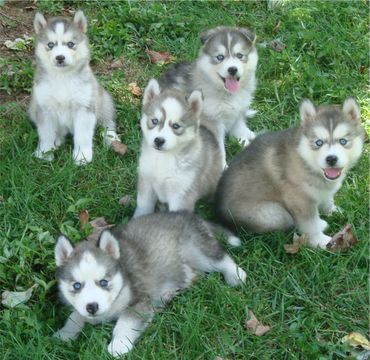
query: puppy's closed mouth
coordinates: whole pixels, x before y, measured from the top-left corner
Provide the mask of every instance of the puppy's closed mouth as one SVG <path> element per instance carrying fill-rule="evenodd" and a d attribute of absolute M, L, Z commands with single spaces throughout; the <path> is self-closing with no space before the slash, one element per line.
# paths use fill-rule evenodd
<path fill-rule="evenodd" d="M 225 78 L 218 74 L 224 83 L 224 86 L 227 91 L 231 93 L 234 93 L 238 91 L 240 87 L 239 81 L 241 77 L 229 76 Z"/>
<path fill-rule="evenodd" d="M 340 177 L 342 169 L 340 168 L 336 168 L 328 167 L 330 168 L 325 168 L 323 169 L 324 175 L 326 178 L 330 180 L 334 180 Z"/>

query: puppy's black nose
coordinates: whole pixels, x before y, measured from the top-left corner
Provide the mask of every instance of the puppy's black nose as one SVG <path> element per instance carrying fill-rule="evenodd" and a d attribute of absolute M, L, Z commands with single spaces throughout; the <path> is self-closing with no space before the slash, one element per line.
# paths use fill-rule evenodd
<path fill-rule="evenodd" d="M 65 60 L 65 56 L 63 55 L 57 55 L 56 58 L 56 60 L 60 63 L 64 61 Z"/>
<path fill-rule="evenodd" d="M 99 307 L 98 303 L 94 302 L 92 303 L 88 303 L 86 306 L 86 308 L 87 312 L 93 315 L 97 312 Z"/>
<path fill-rule="evenodd" d="M 334 155 L 330 155 L 326 157 L 326 161 L 329 166 L 333 166 L 337 163 L 338 159 L 338 157 Z"/>
<path fill-rule="evenodd" d="M 156 137 L 154 140 L 155 145 L 159 148 L 165 143 L 165 139 L 164 138 Z"/>
<path fill-rule="evenodd" d="M 237 71 L 238 71 L 237 67 L 229 67 L 228 69 L 228 73 L 233 76 L 236 75 Z"/>

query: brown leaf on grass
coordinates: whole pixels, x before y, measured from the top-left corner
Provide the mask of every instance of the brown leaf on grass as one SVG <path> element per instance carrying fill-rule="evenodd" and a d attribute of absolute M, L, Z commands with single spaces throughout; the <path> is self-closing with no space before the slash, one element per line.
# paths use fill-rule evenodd
<path fill-rule="evenodd" d="M 159 64 L 161 65 L 170 63 L 175 61 L 176 59 L 175 57 L 170 54 L 166 52 L 160 52 L 152 50 L 146 50 L 146 52 L 149 57 L 151 63 L 154 64 Z"/>
<path fill-rule="evenodd" d="M 110 228 L 114 226 L 113 224 L 108 224 L 105 219 L 104 217 L 100 217 L 90 221 L 90 225 L 92 226 L 93 230 L 92 234 L 90 234 L 87 238 L 88 241 L 92 241 L 97 243 L 98 240 L 102 231 L 103 231 Z"/>
<path fill-rule="evenodd" d="M 282 52 L 286 47 L 286 45 L 278 39 L 271 41 L 270 46 L 272 49 L 273 50 L 277 52 Z"/>
<path fill-rule="evenodd" d="M 264 325 L 258 321 L 253 312 L 254 311 L 249 310 L 249 320 L 245 320 L 245 327 L 248 331 L 257 336 L 261 336 L 268 332 L 270 330 L 270 326 Z"/>
<path fill-rule="evenodd" d="M 34 284 L 34 285 L 25 291 L 20 292 L 4 291 L 1 295 L 1 303 L 5 306 L 9 308 L 13 308 L 20 304 L 27 302 L 31 297 L 32 295 L 33 290 L 37 288 L 39 284 Z"/>
<path fill-rule="evenodd" d="M 80 229 L 83 230 L 86 226 L 88 222 L 89 218 L 89 214 L 87 210 L 83 210 L 85 211 L 81 211 L 79 214 Z"/>
<path fill-rule="evenodd" d="M 354 236 L 352 232 L 351 225 L 352 224 L 347 224 L 343 229 L 334 235 L 330 241 L 326 246 L 327 250 L 334 252 L 340 250 L 346 250 L 348 249 L 358 242 L 358 241 Z"/>
<path fill-rule="evenodd" d="M 341 341 L 343 343 L 347 343 L 353 347 L 362 347 L 363 349 L 370 350 L 370 343 L 368 339 L 363 335 L 359 333 L 355 332 L 352 332 L 342 338 Z"/>
<path fill-rule="evenodd" d="M 113 140 L 111 144 L 113 151 L 121 155 L 124 155 L 127 151 L 127 146 L 118 140 Z"/>
<path fill-rule="evenodd" d="M 128 88 L 132 95 L 136 96 L 137 97 L 141 96 L 142 92 L 141 88 L 138 86 L 136 82 L 133 82 L 128 85 Z"/>
<path fill-rule="evenodd" d="M 294 232 L 293 239 L 293 244 L 284 244 L 284 248 L 286 253 L 290 254 L 294 254 L 298 253 L 301 247 L 307 244 L 309 239 L 307 234 L 304 234 L 300 236 L 295 233 Z"/>
<path fill-rule="evenodd" d="M 123 67 L 123 61 L 120 59 L 119 59 L 115 61 L 109 66 L 113 69 L 119 69 Z"/>
<path fill-rule="evenodd" d="M 120 206 L 121 205 L 125 206 L 132 202 L 133 198 L 131 195 L 126 195 L 122 197 L 121 197 L 118 202 Z"/>

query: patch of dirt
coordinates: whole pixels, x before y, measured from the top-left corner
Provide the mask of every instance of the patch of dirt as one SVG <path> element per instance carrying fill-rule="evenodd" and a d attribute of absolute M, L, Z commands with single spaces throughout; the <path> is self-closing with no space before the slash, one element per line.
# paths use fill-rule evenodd
<path fill-rule="evenodd" d="M 4 5 L 0 7 L 0 57 L 7 58 L 17 58 L 20 56 L 24 57 L 26 52 L 27 56 L 32 54 L 31 50 L 18 53 L 5 47 L 4 42 L 7 40 L 13 40 L 24 35 L 31 36 L 33 35 L 33 20 L 36 10 L 33 1 L 28 1 L 24 0 L 22 1 L 6 1 Z"/>

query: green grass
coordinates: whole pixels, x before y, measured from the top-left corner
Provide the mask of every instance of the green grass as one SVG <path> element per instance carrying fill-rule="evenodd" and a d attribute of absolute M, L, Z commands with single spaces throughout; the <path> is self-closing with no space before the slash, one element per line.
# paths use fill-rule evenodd
<path fill-rule="evenodd" d="M 114 2 L 107 2 L 37 1 L 36 6 L 47 15 L 61 13 L 64 8 L 83 9 L 88 16 L 93 65 L 100 80 L 116 99 L 118 131 L 128 147 L 127 155 L 120 157 L 104 147 L 97 135 L 93 163 L 78 169 L 71 159 L 71 141 L 57 151 L 56 158 L 51 164 L 34 159 L 32 155 L 37 143 L 37 136 L 24 110 L 24 103 L 8 102 L 0 106 L 0 194 L 4 200 L 0 202 L 0 290 L 25 290 L 37 282 L 38 287 L 26 306 L 0 309 L 0 347 L 3 359 L 109 359 L 106 347 L 110 340 L 113 324 L 87 328 L 77 341 L 64 344 L 52 338 L 53 332 L 63 324 L 70 311 L 58 301 L 53 252 L 55 238 L 62 230 L 77 241 L 84 235 L 79 231 L 78 212 L 88 208 L 91 219 L 103 215 L 112 223 L 126 222 L 132 215 L 135 203 L 120 207 L 118 200 L 122 195 L 136 194 L 136 169 L 141 135 L 136 125 L 140 114 L 140 100 L 132 97 L 127 89 L 128 83 L 135 81 L 143 88 L 149 78 L 157 76 L 167 67 L 149 64 L 145 51 L 150 38 L 153 50 L 168 51 L 179 60 L 195 59 L 199 46 L 198 33 L 203 29 L 222 24 L 251 27 L 257 33 L 259 46 L 258 86 L 253 107 L 258 110 L 257 116 L 249 121 L 253 130 L 276 130 L 288 127 L 298 121 L 298 104 L 305 96 L 319 103 L 341 103 L 347 95 L 355 96 L 362 108 L 363 123 L 368 133 L 370 111 L 367 92 L 368 68 L 368 4 L 364 1 L 338 2 L 287 1 L 272 11 L 267 11 L 266 2 Z M 335 200 L 343 211 L 328 218 L 331 233 L 336 232 L 347 223 L 351 223 L 360 242 L 348 252 L 335 254 L 307 248 L 294 256 L 284 253 L 283 244 L 292 240 L 292 234 L 276 233 L 263 236 L 242 232 L 242 247 L 228 250 L 249 274 L 248 284 L 238 289 L 227 288 L 219 275 L 202 276 L 193 288 L 176 298 L 165 312 L 157 315 L 127 359 L 213 359 L 217 356 L 227 359 L 346 359 L 350 352 L 339 341 L 347 332 L 358 331 L 365 335 L 368 331 L 368 292 L 367 283 L 369 264 L 368 239 L 368 161 L 369 149 L 368 144 L 359 163 L 349 175 Z M 33 70 L 30 56 L 0 57 L 0 69 L 1 91 L 13 97 L 31 91 Z M 252 336 L 243 327 L 246 311 L 251 308 L 259 319 L 273 328 L 263 337 Z M 266 44 L 277 37 L 288 46 L 283 52 L 275 52 Z M 235 141 L 229 141 L 227 150 L 230 158 L 240 150 Z M 112 70 L 108 64 L 121 57 L 125 65 L 122 69 Z M 212 217 L 209 206 L 202 203 L 197 212 Z M 273 29 L 279 20 L 281 25 L 274 34 Z"/>

